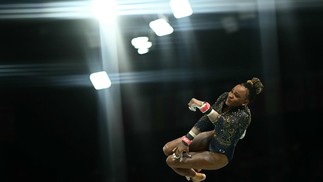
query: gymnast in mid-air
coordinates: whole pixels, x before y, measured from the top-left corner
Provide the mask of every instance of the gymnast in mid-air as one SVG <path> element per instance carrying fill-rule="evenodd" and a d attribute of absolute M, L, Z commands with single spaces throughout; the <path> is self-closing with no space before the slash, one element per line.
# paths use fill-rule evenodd
<path fill-rule="evenodd" d="M 186 179 L 195 182 L 199 182 L 206 179 L 206 175 L 201 170 L 216 170 L 224 167 L 233 159 L 233 155 L 238 141 L 244 137 L 247 129 L 251 121 L 251 113 L 248 105 L 254 100 L 256 96 L 262 92 L 264 87 L 260 79 L 254 76 L 251 80 L 235 85 L 231 91 L 222 93 L 218 98 L 215 103 L 211 105 L 207 102 L 193 98 L 189 101 L 188 106 L 190 110 L 195 111 L 197 108 L 203 115 L 195 124 L 188 133 L 165 144 L 163 148 L 163 152 L 167 156 L 166 161 L 167 165 L 178 174 L 186 177 Z"/>

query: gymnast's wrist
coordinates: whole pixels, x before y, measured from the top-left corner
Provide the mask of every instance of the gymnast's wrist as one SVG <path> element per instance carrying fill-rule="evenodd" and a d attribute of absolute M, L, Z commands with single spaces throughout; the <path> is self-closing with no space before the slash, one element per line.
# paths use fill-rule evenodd
<path fill-rule="evenodd" d="M 207 102 L 202 102 L 202 105 L 197 108 L 203 113 L 206 113 L 207 112 L 212 108 L 210 104 Z"/>
<path fill-rule="evenodd" d="M 187 135 L 184 135 L 184 137 L 183 135 L 181 139 L 183 144 L 187 146 L 188 146 L 192 143 L 192 139 L 191 141 L 190 139 L 185 136 Z"/>
<path fill-rule="evenodd" d="M 182 137 L 182 141 L 185 145 L 189 146 L 191 144 L 193 139 L 194 139 L 196 135 L 191 129 L 187 134 Z"/>

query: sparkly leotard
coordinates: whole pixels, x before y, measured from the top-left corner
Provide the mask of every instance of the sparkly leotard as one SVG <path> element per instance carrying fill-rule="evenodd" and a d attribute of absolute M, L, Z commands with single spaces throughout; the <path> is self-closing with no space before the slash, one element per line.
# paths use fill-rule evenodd
<path fill-rule="evenodd" d="M 215 130 L 215 133 L 209 144 L 209 150 L 215 152 L 222 153 L 226 155 L 230 161 L 232 160 L 235 148 L 240 138 L 243 136 L 251 121 L 251 112 L 247 106 L 236 107 L 224 112 L 222 112 L 226 100 L 228 96 L 228 91 L 222 94 L 212 106 L 213 109 L 219 113 L 218 119 L 212 122 L 209 119 L 206 115 L 202 116 L 199 120 L 195 125 L 201 132 L 206 131 Z"/>

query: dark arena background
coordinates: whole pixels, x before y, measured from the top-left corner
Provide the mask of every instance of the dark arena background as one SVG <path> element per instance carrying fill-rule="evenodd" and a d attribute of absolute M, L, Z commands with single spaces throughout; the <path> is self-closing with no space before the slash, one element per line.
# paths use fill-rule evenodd
<path fill-rule="evenodd" d="M 90 9 L 92 1 L 16 0 L 2 0 L 0 6 L 0 182 L 148 182 L 152 181 L 185 182 L 185 178 L 177 175 L 166 165 L 162 147 L 168 141 L 186 134 L 202 114 L 188 110 L 187 103 L 193 97 L 213 103 L 222 92 L 228 91 L 236 84 L 256 76 L 264 82 L 265 90 L 250 106 L 252 113 L 252 121 L 245 138 L 238 143 L 233 160 L 228 166 L 216 171 L 205 171 L 208 182 L 290 182 L 299 181 L 314 182 L 323 181 L 323 158 L 322 154 L 323 106 L 323 0 L 190 0 L 193 15 L 177 19 L 172 15 L 168 0 L 116 0 L 118 12 L 113 24 L 107 25 L 96 19 Z M 167 19 L 174 29 L 173 34 L 158 37 L 148 26 L 149 22 L 161 17 Z M 112 82 L 111 87 L 96 91 L 89 78 L 90 73 L 106 70 Z M 131 44 L 131 39 L 138 36 L 148 36 L 152 44 L 147 54 L 139 54 Z M 114 11 L 107 5 L 106 14 Z M 103 19 L 111 18 L 114 14 L 107 14 Z"/>

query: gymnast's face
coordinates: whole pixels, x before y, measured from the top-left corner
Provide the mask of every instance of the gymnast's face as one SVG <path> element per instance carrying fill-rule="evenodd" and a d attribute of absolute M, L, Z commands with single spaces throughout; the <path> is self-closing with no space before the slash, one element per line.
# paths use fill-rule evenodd
<path fill-rule="evenodd" d="M 229 92 L 228 97 L 225 103 L 227 106 L 231 107 L 235 107 L 239 106 L 246 105 L 249 103 L 247 96 L 249 93 L 248 89 L 241 84 L 238 84 Z"/>

